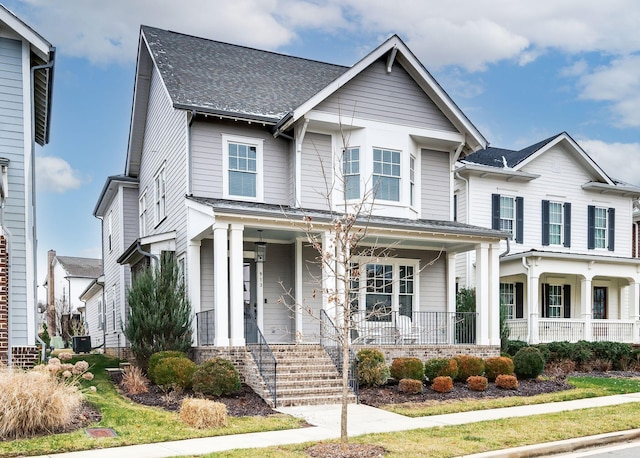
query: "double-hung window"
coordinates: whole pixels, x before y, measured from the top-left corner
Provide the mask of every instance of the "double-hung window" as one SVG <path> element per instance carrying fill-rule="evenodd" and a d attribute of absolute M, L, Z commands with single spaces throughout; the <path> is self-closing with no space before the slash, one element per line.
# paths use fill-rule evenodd
<path fill-rule="evenodd" d="M 139 199 L 139 236 L 143 238 L 146 234 L 147 217 L 147 213 L 146 190 L 145 190 Z"/>
<path fill-rule="evenodd" d="M 607 245 L 607 210 L 604 208 L 596 208 L 594 218 L 594 236 L 595 248 L 599 248 L 604 249 Z"/>
<path fill-rule="evenodd" d="M 110 211 L 108 215 L 107 222 L 107 232 L 108 230 L 107 242 L 109 251 L 112 251 L 113 245 L 112 247 L 113 235 L 113 211 Z"/>
<path fill-rule="evenodd" d="M 563 302 L 562 285 L 549 285 L 548 300 L 548 318 L 559 318 L 562 316 Z"/>
<path fill-rule="evenodd" d="M 415 203 L 415 157 L 411 156 L 409 160 L 410 162 L 409 176 L 410 182 L 410 206 L 414 207 Z"/>
<path fill-rule="evenodd" d="M 516 243 L 523 243 L 524 223 L 524 199 L 521 197 L 515 197 L 498 194 L 492 194 L 492 229 L 505 231 L 511 234 Z"/>
<path fill-rule="evenodd" d="M 562 240 L 563 214 L 562 204 L 557 202 L 549 202 L 549 245 L 562 245 Z"/>
<path fill-rule="evenodd" d="M 499 229 L 511 233 L 513 237 L 514 232 L 515 222 L 515 201 L 513 197 L 504 196 L 500 196 L 500 225 Z"/>
<path fill-rule="evenodd" d="M 608 208 L 592 206 L 588 206 L 588 249 L 607 249 L 610 251 L 615 251 L 615 208 Z"/>
<path fill-rule="evenodd" d="M 104 308 L 103 299 L 99 298 L 97 303 L 98 315 L 97 319 L 98 321 L 97 325 L 97 329 L 101 330 L 105 330 L 104 321 Z"/>
<path fill-rule="evenodd" d="M 543 306 L 542 313 L 542 318 L 571 318 L 571 285 L 565 284 L 566 285 L 542 283 L 542 302 Z"/>
<path fill-rule="evenodd" d="M 373 150 L 373 188 L 376 199 L 396 202 L 400 202 L 400 181 L 401 175 L 400 152 L 391 150 L 375 148 Z"/>
<path fill-rule="evenodd" d="M 263 179 L 262 175 L 263 153 L 263 140 L 225 135 L 223 135 L 223 147 L 225 170 L 223 176 L 224 196 L 232 199 L 255 200 L 262 200 L 263 196 Z"/>
<path fill-rule="evenodd" d="M 165 169 L 164 164 L 155 176 L 154 181 L 154 193 L 155 223 L 156 227 L 165 217 L 166 215 L 166 192 Z"/>
<path fill-rule="evenodd" d="M 343 154 L 343 175 L 345 199 L 349 200 L 352 199 L 360 199 L 360 147 L 353 147 L 351 148 L 346 148 Z"/>
<path fill-rule="evenodd" d="M 543 246 L 547 246 L 551 245 L 569 247 L 571 246 L 571 203 L 567 202 L 558 202 L 546 200 L 542 200 L 542 234 L 541 241 Z"/>
<path fill-rule="evenodd" d="M 513 319 L 515 316 L 515 308 L 516 304 L 515 299 L 515 283 L 500 283 L 500 297 L 501 305 L 506 308 L 506 315 L 507 319 Z"/>

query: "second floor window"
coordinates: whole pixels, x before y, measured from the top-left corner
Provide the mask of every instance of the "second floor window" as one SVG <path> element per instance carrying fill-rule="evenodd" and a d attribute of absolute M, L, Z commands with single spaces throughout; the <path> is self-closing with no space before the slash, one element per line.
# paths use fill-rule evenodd
<path fill-rule="evenodd" d="M 549 207 L 549 245 L 560 245 L 562 242 L 562 237 L 563 217 L 562 204 L 555 202 L 550 202 Z"/>
<path fill-rule="evenodd" d="M 112 251 L 113 221 L 113 213 L 111 210 L 108 215 L 108 219 L 107 226 L 108 226 L 107 231 L 108 229 L 107 243 L 109 251 Z"/>
<path fill-rule="evenodd" d="M 139 233 L 140 237 L 144 237 L 146 234 L 147 215 L 146 196 L 146 191 L 139 197 Z"/>
<path fill-rule="evenodd" d="M 598 207 L 590 205 L 588 208 L 588 249 L 607 249 L 610 251 L 615 251 L 615 208 L 610 208 Z"/>
<path fill-rule="evenodd" d="M 263 153 L 263 141 L 258 139 L 223 135 L 223 147 L 225 171 L 223 177 L 224 196 L 231 199 L 258 201 L 263 199 L 263 179 L 262 175 Z"/>
<path fill-rule="evenodd" d="M 360 198 L 360 150 L 357 146 L 353 148 L 348 148 L 344 151 L 343 158 L 343 173 L 345 197 L 347 200 Z"/>
<path fill-rule="evenodd" d="M 373 187 L 376 199 L 382 200 L 400 202 L 400 180 L 401 176 L 400 157 L 400 152 L 396 151 L 374 148 L 373 151 Z"/>
<path fill-rule="evenodd" d="M 503 231 L 509 232 L 513 235 L 514 234 L 515 212 L 515 202 L 514 198 L 505 196 L 500 196 L 500 225 L 499 229 Z"/>
<path fill-rule="evenodd" d="M 542 200 L 542 245 L 547 246 L 551 245 L 569 247 L 571 246 L 571 203 L 567 202 L 555 202 L 547 200 Z"/>
<path fill-rule="evenodd" d="M 522 197 L 514 197 L 497 194 L 492 194 L 492 229 L 505 231 L 511 234 L 516 243 L 523 243 L 524 225 L 524 201 Z"/>
<path fill-rule="evenodd" d="M 607 210 L 604 208 L 596 208 L 594 218 L 594 236 L 595 248 L 599 248 L 604 249 L 607 245 Z"/>
<path fill-rule="evenodd" d="M 164 165 L 156 175 L 154 181 L 155 215 L 155 224 L 157 225 L 165 218 L 166 214 L 166 193 L 165 170 Z"/>

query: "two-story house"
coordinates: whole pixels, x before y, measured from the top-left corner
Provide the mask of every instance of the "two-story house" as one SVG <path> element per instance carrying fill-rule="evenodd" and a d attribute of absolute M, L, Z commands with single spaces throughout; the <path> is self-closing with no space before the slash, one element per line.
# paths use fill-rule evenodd
<path fill-rule="evenodd" d="M 500 279 L 501 303 L 507 308 L 510 338 L 533 342 L 596 340 L 640 343 L 639 313 L 640 260 L 632 258 L 632 230 L 634 203 L 640 194 L 640 188 L 612 180 L 567 133 L 561 133 L 518 151 L 490 147 L 476 152 L 459 161 L 455 174 L 456 184 L 457 220 L 511 232 L 509 243 L 503 242 L 504 253 L 500 258 Z M 473 285 L 474 258 L 471 254 L 459 256 L 458 279 L 461 285 Z"/>
<path fill-rule="evenodd" d="M 141 27 L 129 143 L 124 177 L 118 178 L 135 197 L 123 195 L 112 209 L 103 191 L 95 214 L 103 219 L 103 235 L 129 224 L 137 227 L 138 236 L 122 251 L 119 244 L 128 238 L 117 233 L 112 255 L 105 252 L 105 307 L 109 316 L 109 288 L 125 292 L 126 275 L 120 275 L 112 287 L 106 272 L 117 262 L 135 269 L 169 250 L 183 267 L 194 316 L 194 346 L 241 347 L 253 339 L 244 326 L 254 321 L 268 343 L 318 342 L 320 337 L 319 312 L 332 310 L 325 286 L 336 279 L 316 262 L 317 252 L 309 244 L 301 220 L 310 217 L 326 251 L 331 249 L 331 214 L 374 193 L 372 213 L 359 225 L 367 230 L 365 246 L 390 248 L 384 255 L 356 258 L 355 281 L 362 285 L 357 302 L 364 317 L 374 304 L 386 312 L 353 335 L 365 343 L 399 343 L 383 339 L 375 324 L 396 328 L 396 322 L 409 320 L 413 339 L 401 339 L 415 345 L 451 346 L 452 352 L 470 351 L 468 347 L 455 348 L 455 304 L 456 254 L 474 251 L 477 266 L 478 306 L 469 343 L 490 352 L 498 352 L 498 258 L 503 232 L 453 221 L 453 166 L 458 159 L 487 146 L 487 141 L 397 36 L 393 36 L 350 68 L 200 38 L 145 26 Z M 114 304 L 115 315 L 124 318 L 126 305 L 121 299 Z M 286 291 L 295 302 L 293 310 L 280 300 Z"/>
<path fill-rule="evenodd" d="M 30 365 L 37 359 L 36 280 L 35 161 L 35 145 L 46 145 L 49 140 L 52 90 L 55 50 L 50 43 L 2 5 L 0 5 L 0 108 L 0 362 L 18 365 Z"/>

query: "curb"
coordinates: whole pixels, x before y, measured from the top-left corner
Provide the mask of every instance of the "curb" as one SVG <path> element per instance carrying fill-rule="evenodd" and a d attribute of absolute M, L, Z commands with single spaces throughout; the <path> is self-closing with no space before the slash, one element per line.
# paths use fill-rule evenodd
<path fill-rule="evenodd" d="M 640 429 L 633 429 L 633 430 L 614 432 L 597 435 L 532 445 L 508 449 L 498 450 L 469 455 L 466 455 L 462 458 L 529 458 L 553 455 L 553 454 L 568 453 L 587 448 L 635 440 L 640 438 Z"/>

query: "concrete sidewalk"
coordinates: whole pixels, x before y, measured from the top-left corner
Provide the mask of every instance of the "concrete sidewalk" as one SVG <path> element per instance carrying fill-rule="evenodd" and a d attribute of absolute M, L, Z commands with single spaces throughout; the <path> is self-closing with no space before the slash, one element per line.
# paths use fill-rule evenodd
<path fill-rule="evenodd" d="M 148 444 L 56 454 L 47 456 L 59 458 L 119 458 L 131 456 L 143 458 L 170 457 L 184 455 L 197 455 L 234 449 L 265 447 L 306 442 L 314 442 L 340 438 L 340 405 L 292 407 L 277 409 L 281 412 L 305 419 L 312 427 L 291 430 L 243 434 Z M 350 405 L 348 411 L 348 431 L 350 436 L 444 426 L 465 424 L 483 421 L 526 416 L 581 409 L 617 405 L 632 402 L 640 402 L 640 393 L 628 394 L 528 406 L 524 406 L 415 418 L 411 418 L 363 405 Z M 530 451 L 516 456 L 543 456 L 532 452 L 536 446 L 529 446 Z M 481 456 L 507 456 L 501 450 Z M 574 447 L 590 438 L 572 439 Z M 627 436 L 617 433 L 622 441 Z M 559 451 L 569 450 L 565 448 Z"/>

